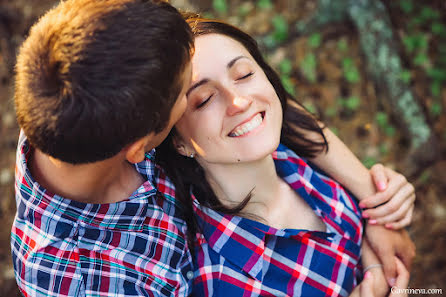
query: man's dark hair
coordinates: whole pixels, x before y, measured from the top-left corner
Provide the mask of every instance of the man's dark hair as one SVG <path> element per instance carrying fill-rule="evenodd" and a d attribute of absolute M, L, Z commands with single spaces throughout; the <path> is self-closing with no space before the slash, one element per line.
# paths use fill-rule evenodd
<path fill-rule="evenodd" d="M 171 110 L 182 88 L 182 73 L 190 59 L 193 43 L 193 38 L 189 27 L 177 10 L 164 1 L 134 0 L 69 0 L 63 2 L 48 12 L 31 28 L 29 36 L 22 45 L 17 59 L 16 76 L 15 103 L 18 122 L 32 146 L 57 159 L 75 164 L 99 161 L 114 156 L 127 145 L 151 132 L 158 133 L 167 126 Z"/>

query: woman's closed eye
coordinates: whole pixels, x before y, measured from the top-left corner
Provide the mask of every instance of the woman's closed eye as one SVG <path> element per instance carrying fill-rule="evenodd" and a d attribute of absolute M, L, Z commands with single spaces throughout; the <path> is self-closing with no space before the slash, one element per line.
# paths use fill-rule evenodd
<path fill-rule="evenodd" d="M 248 74 L 242 76 L 242 77 L 237 78 L 236 81 L 239 81 L 247 78 L 253 75 L 254 73 L 255 72 L 251 72 L 247 73 Z"/>
<path fill-rule="evenodd" d="M 196 107 L 196 109 L 199 109 L 205 106 L 208 101 L 209 103 L 209 101 L 213 95 L 212 93 L 211 95 L 210 95 L 205 99 L 201 101 L 200 102 Z"/>

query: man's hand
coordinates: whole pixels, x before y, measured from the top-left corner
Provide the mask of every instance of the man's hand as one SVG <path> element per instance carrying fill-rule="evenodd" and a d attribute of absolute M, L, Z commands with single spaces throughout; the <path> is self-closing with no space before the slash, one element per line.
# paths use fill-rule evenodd
<path fill-rule="evenodd" d="M 405 229 L 397 230 L 391 230 L 379 225 L 373 225 L 367 224 L 365 230 L 366 237 L 372 249 L 376 254 L 383 265 L 384 273 L 390 287 L 394 286 L 395 284 L 398 273 L 396 263 L 394 259 L 395 256 L 401 260 L 404 265 L 409 271 L 415 254 L 415 246 Z"/>

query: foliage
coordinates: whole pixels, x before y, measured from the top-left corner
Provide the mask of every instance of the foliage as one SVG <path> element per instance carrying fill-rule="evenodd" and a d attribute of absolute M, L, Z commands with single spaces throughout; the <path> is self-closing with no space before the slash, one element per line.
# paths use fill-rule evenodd
<path fill-rule="evenodd" d="M 288 37 L 288 23 L 286 19 L 281 15 L 280 14 L 276 14 L 272 19 L 273 30 L 272 35 L 273 39 L 277 42 L 279 43 L 285 41 Z"/>
<path fill-rule="evenodd" d="M 347 57 L 342 60 L 342 64 L 344 76 L 346 80 L 350 83 L 357 83 L 360 81 L 360 77 L 359 72 L 352 58 Z"/>
<path fill-rule="evenodd" d="M 304 58 L 301 62 L 300 65 L 300 69 L 305 78 L 312 83 L 316 82 L 317 74 L 316 70 L 317 66 L 317 62 L 316 57 L 314 53 L 307 53 Z"/>
<path fill-rule="evenodd" d="M 273 6 L 272 2 L 270 1 L 272 0 L 258 0 L 257 3 L 258 8 L 262 10 L 268 10 L 272 8 Z"/>
<path fill-rule="evenodd" d="M 228 10 L 228 5 L 226 0 L 213 0 L 213 7 L 215 11 L 221 14 L 226 14 Z"/>
<path fill-rule="evenodd" d="M 387 113 L 381 112 L 380 111 L 376 113 L 375 119 L 377 123 L 381 130 L 383 130 L 386 135 L 390 137 L 394 136 L 396 132 L 395 128 L 393 127 L 389 121 Z"/>

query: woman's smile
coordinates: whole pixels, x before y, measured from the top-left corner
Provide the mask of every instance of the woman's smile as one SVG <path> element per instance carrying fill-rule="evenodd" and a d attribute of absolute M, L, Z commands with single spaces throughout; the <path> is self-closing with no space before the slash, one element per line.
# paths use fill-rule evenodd
<path fill-rule="evenodd" d="M 260 128 L 264 126 L 263 123 L 265 111 L 257 113 L 254 116 L 240 124 L 230 132 L 228 136 L 231 137 L 239 137 L 246 136 L 252 134 L 251 132 L 255 132 L 259 130 L 260 130 Z"/>

